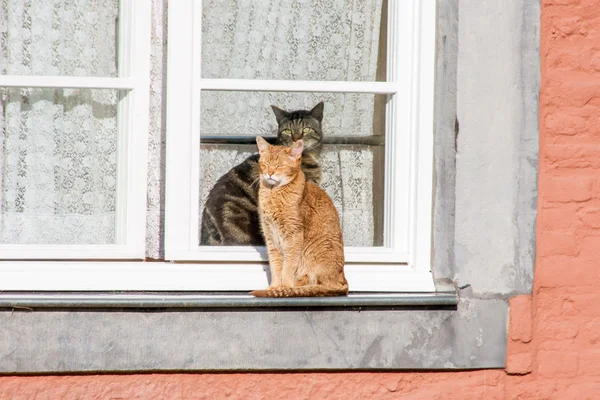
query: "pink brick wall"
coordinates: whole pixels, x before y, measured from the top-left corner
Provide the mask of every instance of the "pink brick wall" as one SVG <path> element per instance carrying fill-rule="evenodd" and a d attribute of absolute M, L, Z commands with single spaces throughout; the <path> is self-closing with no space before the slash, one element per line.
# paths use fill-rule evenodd
<path fill-rule="evenodd" d="M 539 216 L 537 230 L 537 259 L 532 296 L 519 296 L 511 300 L 507 370 L 487 370 L 463 372 L 383 373 L 191 374 L 50 376 L 36 377 L 0 377 L 0 399 L 28 400 L 63 399 L 214 399 L 229 398 L 258 399 L 273 398 L 306 399 L 422 399 L 432 400 L 495 399 L 566 399 L 571 400 L 600 399 L 600 0 L 542 0 L 541 41 L 541 60 L 542 74 L 540 106 Z"/>

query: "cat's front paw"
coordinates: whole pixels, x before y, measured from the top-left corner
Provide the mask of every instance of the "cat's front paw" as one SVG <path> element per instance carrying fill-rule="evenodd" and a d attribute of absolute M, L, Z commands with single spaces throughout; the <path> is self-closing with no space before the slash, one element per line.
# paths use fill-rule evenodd
<path fill-rule="evenodd" d="M 274 290 L 281 289 L 282 287 L 282 285 L 276 285 L 272 284 L 268 286 L 267 290 Z"/>

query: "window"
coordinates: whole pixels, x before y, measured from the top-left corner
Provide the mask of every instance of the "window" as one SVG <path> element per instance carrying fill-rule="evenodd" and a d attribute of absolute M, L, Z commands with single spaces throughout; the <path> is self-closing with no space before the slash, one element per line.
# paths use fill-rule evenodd
<path fill-rule="evenodd" d="M 115 0 L 104 3 L 60 1 L 53 3 L 37 0 L 29 2 L 10 1 L 2 3 L 2 61 L 0 123 L 2 131 L 1 153 L 0 258 L 8 259 L 142 259 L 144 254 L 144 219 L 145 187 L 141 183 L 145 174 L 145 136 L 139 134 L 147 125 L 147 103 L 149 8 L 140 2 Z"/>
<path fill-rule="evenodd" d="M 6 306 L 33 307 L 36 313 L 6 313 L 2 328 L 10 353 L 1 365 L 5 373 L 63 373 L 70 371 L 196 370 L 359 369 L 443 369 L 504 368 L 506 355 L 507 299 L 517 293 L 530 293 L 535 251 L 535 225 L 537 182 L 539 55 L 539 4 L 523 9 L 496 2 L 497 12 L 490 13 L 489 4 L 473 3 L 459 9 L 457 2 L 438 2 L 436 68 L 436 193 L 434 239 L 436 293 L 378 297 L 378 301 L 402 298 L 410 310 L 367 311 L 358 313 L 329 311 L 316 306 L 304 315 L 263 311 L 223 313 L 203 312 L 201 307 L 237 306 L 249 307 L 261 301 L 223 296 L 143 294 L 80 294 L 2 293 L 0 300 Z M 69 260 L 57 263 L 41 260 L 32 263 L 21 261 L 0 262 L 0 288 L 101 290 L 123 289 L 198 288 L 196 262 L 95 261 Z M 167 85 L 162 71 L 166 71 L 166 26 L 166 0 L 153 1 L 152 18 L 150 115 L 146 257 L 162 260 L 162 231 L 154 228 L 160 220 L 163 181 L 159 160 L 163 161 L 163 87 Z M 98 310 L 93 312 L 42 312 L 43 307 L 135 307 L 128 313 Z M 492 177 L 512 194 L 495 200 L 492 192 L 480 189 Z M 0 58 L 6 48 L 4 40 L 5 25 L 4 0 L 0 2 Z M 511 97 L 517 89 L 519 106 L 512 103 L 497 108 L 497 96 Z M 503 42 L 523 44 L 523 57 L 515 57 L 511 46 L 489 46 Z M 305 339 L 307 351 L 288 353 L 299 337 Z M 457 313 L 454 279 L 458 285 L 471 284 L 469 290 L 461 291 Z M 493 218 L 482 220 L 475 210 L 493 207 Z M 72 349 L 98 349 L 107 357 L 97 357 L 98 352 L 88 351 L 74 358 Z M 456 158 L 457 121 L 461 123 L 458 150 L 471 150 Z M 244 275 L 242 264 L 224 263 L 228 267 Z M 343 302 L 362 301 L 366 296 L 328 300 Z M 328 103 L 324 115 L 332 126 L 332 109 Z M 486 124 L 492 115 L 508 124 Z M 265 349 L 266 356 L 257 358 L 257 343 Z M 501 138 L 516 145 L 493 146 Z M 214 349 L 242 349 L 232 359 L 231 352 Z M 32 340 L 22 347 L 24 330 Z M 148 315 L 138 307 L 159 311 Z M 267 108 L 264 120 L 274 122 Z M 501 255 L 496 250 L 499 242 L 505 250 Z M 310 0 L 312 5 L 330 0 Z M 176 307 L 168 312 L 159 312 L 166 307 Z M 407 299 L 420 299 L 417 306 Z M 445 293 L 445 302 L 435 299 Z M 506 264 L 507 255 L 516 261 Z M 302 300 L 314 307 L 316 301 Z M 480 90 L 483 84 L 494 90 Z M 503 77 L 490 82 L 489 76 Z M 335 334 L 343 326 L 345 334 Z M 277 323 L 280 329 L 267 329 Z"/>
<path fill-rule="evenodd" d="M 50 282 L 40 277 L 41 287 L 47 287 L 66 278 L 55 268 L 79 263 L 34 262 L 30 260 L 142 260 L 145 252 L 146 150 L 147 143 L 150 7 L 143 1 L 134 0 L 95 2 L 65 0 L 54 2 L 39 0 L 27 2 L 8 0 L 0 4 L 0 144 L 0 259 L 20 261 L 3 262 L 1 266 L 8 281 L 3 289 L 36 289 L 37 283 L 28 288 L 27 282 L 38 268 L 49 272 Z M 20 283 L 11 281 L 10 274 L 17 271 L 29 277 Z"/>
<path fill-rule="evenodd" d="M 287 110 L 312 107 L 320 100 L 325 100 L 324 125 L 323 186 L 334 200 L 342 218 L 347 260 L 346 272 L 352 291 L 434 291 L 430 269 L 433 136 L 433 75 L 435 47 L 435 1 L 368 0 L 348 7 L 345 1 L 227 2 L 183 0 L 169 3 L 166 176 L 164 261 L 142 262 L 145 251 L 146 189 L 150 14 L 148 2 L 132 0 L 102 4 L 65 0 L 52 6 L 40 0 L 23 5 L 9 0 L 3 23 L 2 39 L 8 44 L 0 55 L 8 60 L 0 78 L 3 138 L 1 152 L 0 259 L 3 279 L 0 290 L 248 290 L 267 286 L 266 255 L 263 247 L 199 246 L 200 219 L 206 195 L 218 177 L 254 150 L 250 137 L 272 135 L 275 121 L 268 105 L 273 104 Z"/>
<path fill-rule="evenodd" d="M 200 217 L 208 191 L 219 177 L 254 151 L 253 147 L 234 146 L 224 138 L 242 135 L 238 144 L 251 143 L 257 134 L 272 135 L 276 126 L 269 104 L 289 110 L 310 107 L 325 98 L 324 129 L 325 145 L 330 133 L 339 143 L 350 142 L 353 146 L 327 145 L 322 154 L 323 185 L 340 212 L 346 247 L 347 273 L 351 290 L 431 291 L 430 256 L 433 131 L 433 86 L 435 2 L 390 1 L 386 7 L 387 19 L 380 25 L 383 1 L 372 0 L 348 8 L 345 2 L 241 2 L 183 1 L 169 6 L 169 39 L 167 140 L 166 259 L 212 265 L 210 274 L 228 274 L 219 262 L 236 263 L 247 272 L 242 277 L 230 273 L 230 289 L 243 290 L 266 284 L 264 270 L 265 249 L 247 246 L 199 246 Z M 377 61 L 383 57 L 387 74 L 377 75 Z M 212 135 L 221 138 L 225 145 L 214 145 Z"/>

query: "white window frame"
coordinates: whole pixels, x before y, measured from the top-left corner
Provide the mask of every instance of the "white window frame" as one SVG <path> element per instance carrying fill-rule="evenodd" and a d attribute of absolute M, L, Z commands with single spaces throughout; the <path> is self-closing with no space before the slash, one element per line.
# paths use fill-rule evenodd
<path fill-rule="evenodd" d="M 196 242 L 198 214 L 198 179 L 193 179 L 199 153 L 198 139 L 191 132 L 199 132 L 199 90 L 263 90 L 376 93 L 395 93 L 394 99 L 388 106 L 386 124 L 400 130 L 397 120 L 404 121 L 403 129 L 409 130 L 403 141 L 387 137 L 387 159 L 392 148 L 401 142 L 413 166 L 403 178 L 398 174 L 393 178 L 410 188 L 411 196 L 406 197 L 411 222 L 402 233 L 409 239 L 405 248 L 398 248 L 399 236 L 387 244 L 392 250 L 376 249 L 363 258 L 358 250 L 348 249 L 346 273 L 351 291 L 435 292 L 430 270 L 433 145 L 433 82 L 434 78 L 436 9 L 435 0 L 390 0 L 388 24 L 391 30 L 388 42 L 388 82 L 305 82 L 200 80 L 198 35 L 192 35 L 192 27 L 201 21 L 200 1 L 180 0 L 169 3 L 169 38 L 167 99 L 166 258 L 183 262 L 116 261 L 144 258 L 146 214 L 146 179 L 150 33 L 150 2 L 145 0 L 121 0 L 120 32 L 131 32 L 119 44 L 122 53 L 119 78 L 12 76 L 0 76 L 0 86 L 25 87 L 113 88 L 129 91 L 126 101 L 121 102 L 119 113 L 128 117 L 121 119 L 119 166 L 119 194 L 121 233 L 125 245 L 103 246 L 0 246 L 0 291 L 98 291 L 113 290 L 136 291 L 223 291 L 248 290 L 266 287 L 268 265 L 260 254 L 238 256 L 247 249 L 221 248 L 208 256 L 199 256 Z M 403 54 L 413 54 L 410 66 L 391 62 L 393 57 L 401 59 Z M 393 228 L 398 216 L 391 213 L 386 220 L 386 232 Z M 401 46 L 399 38 L 411 37 Z M 388 189 L 386 196 L 395 195 Z"/>
<path fill-rule="evenodd" d="M 200 70 L 202 3 L 194 0 L 182 0 L 169 5 L 169 34 L 167 106 L 167 142 L 165 250 L 167 260 L 185 262 L 187 267 L 204 277 L 203 287 L 210 290 L 244 290 L 256 288 L 256 282 L 266 286 L 266 252 L 243 246 L 198 246 L 199 216 L 200 90 L 329 92 L 386 94 L 393 95 L 386 107 L 386 159 L 384 248 L 346 248 L 346 274 L 352 291 L 390 291 L 425 292 L 434 290 L 431 268 L 431 226 L 433 171 L 433 114 L 436 10 L 436 0 L 390 0 L 388 8 L 388 78 L 386 82 L 342 82 L 218 79 L 202 79 Z M 237 275 L 217 263 L 234 264 L 245 272 Z M 397 165 L 397 159 L 409 160 L 406 170 Z M 400 62 L 407 53 L 413 56 L 410 63 Z"/>
<path fill-rule="evenodd" d="M 115 244 L 97 245 L 92 244 L 72 245 L 12 244 L 0 244 L 0 260 L 38 259 L 43 260 L 74 259 L 143 259 L 145 253 L 147 154 L 150 60 L 150 44 L 151 6 L 148 0 L 120 0 L 118 29 L 120 33 L 118 40 L 118 77 L 31 76 L 4 75 L 0 76 L 0 87 L 115 89 L 120 90 L 120 99 L 117 111 L 118 137 L 117 155 L 116 221 Z M 17 268 L 26 269 L 37 264 L 29 262 L 12 262 Z M 50 263 L 40 262 L 44 267 L 51 267 Z M 6 267 L 7 263 L 1 262 L 0 268 Z"/>

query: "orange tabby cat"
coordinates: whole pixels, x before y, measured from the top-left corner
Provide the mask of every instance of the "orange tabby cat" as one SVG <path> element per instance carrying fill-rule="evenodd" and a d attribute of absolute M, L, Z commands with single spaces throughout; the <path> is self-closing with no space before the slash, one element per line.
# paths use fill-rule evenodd
<path fill-rule="evenodd" d="M 304 143 L 300 139 L 290 147 L 269 145 L 262 137 L 256 137 L 260 158 L 259 214 L 263 233 L 267 247 L 271 273 L 271 284 L 268 289 L 252 291 L 252 295 L 260 297 L 334 296 L 347 295 L 348 285 L 344 275 L 344 255 L 343 242 L 338 213 L 331 199 L 320 187 L 311 182 L 307 182 L 301 167 L 301 157 Z"/>

